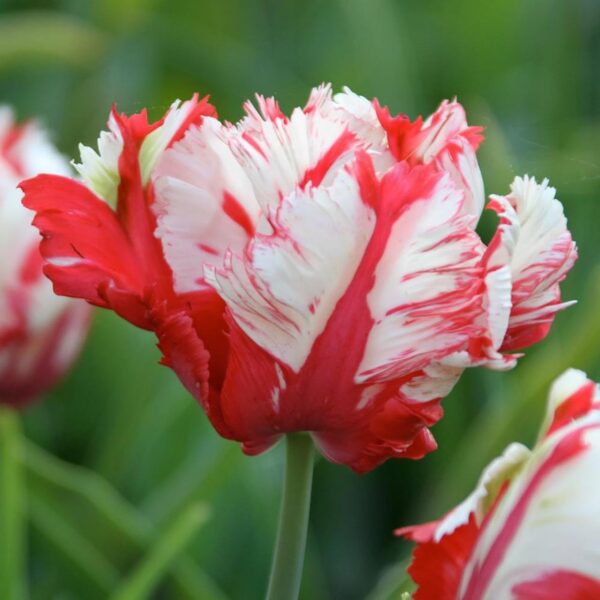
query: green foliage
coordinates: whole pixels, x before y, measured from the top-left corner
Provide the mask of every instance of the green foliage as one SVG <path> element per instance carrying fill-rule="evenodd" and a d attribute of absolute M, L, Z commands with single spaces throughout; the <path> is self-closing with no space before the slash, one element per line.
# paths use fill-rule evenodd
<path fill-rule="evenodd" d="M 592 1 L 528 0 L 485 3 L 474 0 L 403 2 L 396 0 L 275 1 L 121 0 L 0 0 L 0 101 L 14 104 L 20 117 L 38 116 L 47 124 L 64 154 L 74 157 L 78 141 L 92 146 L 113 102 L 128 113 L 147 106 L 153 116 L 161 115 L 174 98 L 187 98 L 195 91 L 210 93 L 224 119 L 240 118 L 242 100 L 256 92 L 278 95 L 285 109 L 304 102 L 310 86 L 330 79 L 337 89 L 344 84 L 412 116 L 430 112 L 442 98 L 457 95 L 466 106 L 472 123 L 486 125 L 488 138 L 481 149 L 481 164 L 488 192 L 505 193 L 514 174 L 527 173 L 549 177 L 564 205 L 582 257 L 564 286 L 565 298 L 580 298 L 582 302 L 561 315 L 547 340 L 530 351 L 513 373 L 468 372 L 445 403 L 446 417 L 434 430 L 441 449 L 422 461 L 390 463 L 363 478 L 321 460 L 316 467 L 312 520 L 302 597 L 307 600 L 403 598 L 406 583 L 403 565 L 411 546 L 392 537 L 393 527 L 439 516 L 471 490 L 482 466 L 512 439 L 531 442 L 539 424 L 548 382 L 569 365 L 585 369 L 597 378 L 600 329 L 597 226 L 600 185 L 600 80 L 596 77 L 600 7 Z M 108 598 L 228 598 L 258 599 L 264 597 L 276 525 L 282 470 L 282 447 L 252 459 L 214 433 L 198 407 L 166 368 L 159 367 L 153 338 L 106 313 L 98 312 L 89 343 L 69 380 L 24 416 L 26 440 L 15 463 L 8 436 L 0 441 L 2 477 L 19 477 L 26 483 L 29 536 L 14 543 L 27 543 L 27 590 L 32 599 Z M 488 236 L 496 221 L 487 215 L 481 231 Z M 211 519 L 202 524 L 202 506 L 211 506 Z M 0 569 L 21 569 L 17 566 L 0 557 Z"/>

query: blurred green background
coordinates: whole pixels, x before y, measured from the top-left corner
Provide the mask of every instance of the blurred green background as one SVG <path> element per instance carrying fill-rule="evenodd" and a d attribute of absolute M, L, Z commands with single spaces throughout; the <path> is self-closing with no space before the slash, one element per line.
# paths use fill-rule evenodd
<path fill-rule="evenodd" d="M 595 0 L 410 1 L 388 0 L 216 0 L 5 0 L 0 2 L 0 101 L 13 104 L 21 118 L 39 116 L 67 157 L 77 156 L 77 142 L 93 145 L 114 101 L 124 113 L 147 107 L 158 118 L 175 98 L 189 98 L 194 91 L 210 94 L 222 117 L 234 121 L 241 116 L 241 101 L 256 92 L 279 97 L 285 109 L 305 102 L 310 86 L 330 80 L 336 90 L 344 85 L 412 116 L 431 113 L 441 99 L 456 96 L 466 106 L 471 123 L 485 125 L 487 140 L 479 153 L 487 193 L 505 193 L 516 173 L 548 177 L 559 190 L 581 257 L 563 288 L 565 298 L 581 301 L 559 317 L 548 339 L 530 351 L 511 374 L 471 370 L 445 401 L 446 417 L 433 429 L 441 448 L 420 462 L 394 461 L 363 477 L 321 460 L 316 467 L 303 600 L 388 600 L 402 585 L 401 565 L 411 546 L 392 537 L 393 527 L 439 516 L 472 489 L 483 465 L 511 440 L 532 441 L 541 418 L 548 382 L 568 366 L 577 366 L 600 378 L 600 259 L 598 255 L 600 176 L 600 4 Z M 97 313 L 88 345 L 70 379 L 24 416 L 28 486 L 28 586 L 31 599 L 103 599 L 126 584 L 132 597 L 258 600 L 264 595 L 275 531 L 283 462 L 282 446 L 256 458 L 245 458 L 236 445 L 220 439 L 169 370 L 159 366 L 153 337 L 104 312 Z M 210 519 L 196 530 L 202 519 L 198 502 L 210 506 Z M 489 238 L 495 218 L 484 217 L 481 234 Z"/>

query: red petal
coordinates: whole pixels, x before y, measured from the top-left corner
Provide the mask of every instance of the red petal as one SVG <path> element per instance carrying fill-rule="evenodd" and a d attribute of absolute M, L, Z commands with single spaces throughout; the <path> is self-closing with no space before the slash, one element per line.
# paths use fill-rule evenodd
<path fill-rule="evenodd" d="M 414 600 L 455 600 L 457 595 L 463 572 L 478 536 L 479 530 L 475 522 L 474 515 L 471 515 L 469 522 L 457 528 L 450 534 L 445 536 L 438 542 L 431 539 L 419 543 L 413 552 L 413 559 L 408 571 L 418 588 L 414 595 Z M 410 539 L 417 540 L 426 539 L 430 533 L 430 527 L 435 524 L 429 524 L 424 526 L 402 529 L 398 533 Z"/>
<path fill-rule="evenodd" d="M 567 425 L 576 419 L 583 417 L 588 414 L 594 405 L 596 398 L 596 384 L 592 381 L 588 381 L 566 399 L 556 408 L 552 422 L 546 434 L 546 436 Z"/>
<path fill-rule="evenodd" d="M 140 327 L 150 328 L 140 297 L 144 285 L 128 239 L 115 214 L 106 203 L 99 199 L 84 185 L 65 177 L 50 175 L 41 175 L 20 183 L 24 194 L 23 204 L 37 213 L 33 223 L 40 231 L 44 239 L 39 246 L 46 263 L 44 270 L 53 282 L 56 293 L 63 295 L 82 298 L 98 306 L 114 308 L 122 316 Z"/>
<path fill-rule="evenodd" d="M 538 579 L 521 583 L 512 588 L 515 600 L 598 600 L 600 596 L 600 581 L 580 573 L 563 570 L 555 570 L 543 575 Z"/>

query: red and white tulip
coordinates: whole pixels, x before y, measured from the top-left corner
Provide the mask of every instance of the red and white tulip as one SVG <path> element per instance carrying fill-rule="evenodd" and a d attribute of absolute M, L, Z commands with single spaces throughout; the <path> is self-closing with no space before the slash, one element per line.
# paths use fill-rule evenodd
<path fill-rule="evenodd" d="M 69 175 L 68 165 L 49 142 L 44 132 L 34 122 L 16 126 L 10 109 L 3 106 L 0 110 L 0 403 L 18 407 L 36 398 L 50 387 L 68 370 L 76 356 L 88 329 L 89 307 L 85 303 L 57 296 L 53 293 L 51 282 L 43 276 L 38 233 L 31 225 L 32 213 L 22 206 L 18 184 L 23 178 L 46 172 Z"/>
<path fill-rule="evenodd" d="M 414 600 L 594 600 L 600 597 L 600 486 L 598 482 L 600 467 L 600 394 L 597 386 L 580 371 L 569 370 L 555 382 L 550 394 L 546 419 L 539 441 L 531 451 L 520 444 L 512 444 L 486 468 L 474 492 L 461 504 L 439 521 L 419 526 L 400 529 L 399 533 L 417 542 L 409 572 L 419 587 Z"/>
<path fill-rule="evenodd" d="M 495 239 L 487 248 L 474 231 L 484 203 L 483 186 L 475 152 L 482 138 L 480 128 L 468 126 L 463 108 L 456 102 L 444 102 L 428 120 L 391 117 L 387 109 L 348 90 L 333 96 L 328 85 L 314 89 L 306 106 L 284 116 L 275 100 L 258 97 L 258 109 L 246 102 L 246 117 L 235 125 L 219 121 L 207 100 L 176 103 L 159 123 L 149 124 L 145 112 L 128 117 L 113 111 L 97 152 L 82 147 L 81 182 L 58 176 L 40 176 L 24 183 L 25 204 L 37 212 L 35 223 L 45 237 L 40 247 L 56 291 L 112 309 L 134 324 L 155 331 L 166 362 L 201 403 L 219 434 L 241 442 L 247 454 L 262 452 L 287 432 L 308 431 L 327 458 L 365 472 L 390 457 L 419 458 L 436 447 L 429 429 L 442 415 L 440 399 L 448 393 L 465 367 L 477 365 L 508 369 L 517 357 L 501 353 L 526 346 L 544 336 L 561 304 L 558 285 L 577 256 L 554 190 L 529 178 L 515 180 L 511 194 L 493 201 L 502 218 Z"/>

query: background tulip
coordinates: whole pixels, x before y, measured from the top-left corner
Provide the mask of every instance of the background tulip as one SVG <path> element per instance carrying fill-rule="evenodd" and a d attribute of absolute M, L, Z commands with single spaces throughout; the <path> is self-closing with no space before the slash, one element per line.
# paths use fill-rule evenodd
<path fill-rule="evenodd" d="M 599 493 L 595 480 L 600 462 L 600 396 L 597 385 L 579 371 L 571 370 L 562 375 L 553 385 L 548 401 L 547 415 L 538 442 L 531 452 L 521 444 L 512 444 L 486 468 L 474 492 L 462 503 L 439 521 L 420 526 L 401 529 L 399 533 L 418 543 L 409 571 L 419 587 L 414 600 L 480 600 L 489 599 L 538 600 L 556 598 L 591 600 L 600 594 L 600 573 L 596 530 L 600 521 Z"/>
<path fill-rule="evenodd" d="M 87 332 L 90 308 L 85 303 L 55 296 L 51 283 L 43 276 L 38 233 L 31 225 L 32 213 L 21 205 L 21 193 L 17 186 L 22 179 L 44 172 L 68 175 L 70 171 L 66 162 L 50 143 L 44 131 L 34 122 L 17 125 L 9 108 L 0 108 L 0 378 L 0 403 L 20 407 L 37 398 L 55 384 L 67 371 L 76 357 Z"/>

